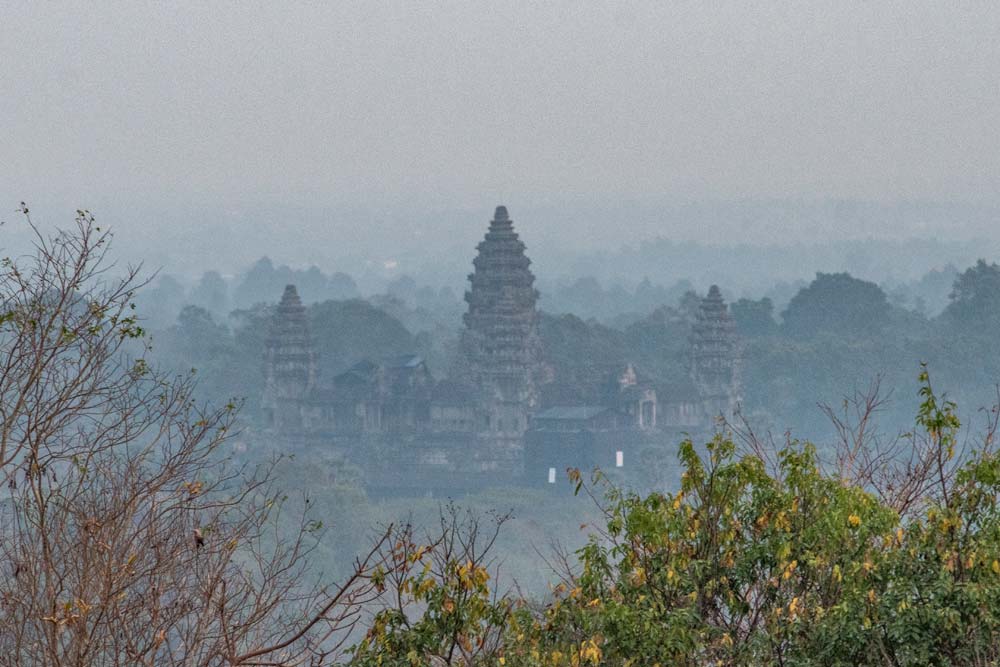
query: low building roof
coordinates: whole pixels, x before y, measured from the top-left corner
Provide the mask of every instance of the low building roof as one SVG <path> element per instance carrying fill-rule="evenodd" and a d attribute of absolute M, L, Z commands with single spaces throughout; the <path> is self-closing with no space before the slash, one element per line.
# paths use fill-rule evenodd
<path fill-rule="evenodd" d="M 420 355 L 408 354 L 398 356 L 385 359 L 383 363 L 389 368 L 416 368 L 425 362 Z"/>
<path fill-rule="evenodd" d="M 533 416 L 535 420 L 586 420 L 613 409 L 606 406 L 554 406 L 542 411 Z"/>

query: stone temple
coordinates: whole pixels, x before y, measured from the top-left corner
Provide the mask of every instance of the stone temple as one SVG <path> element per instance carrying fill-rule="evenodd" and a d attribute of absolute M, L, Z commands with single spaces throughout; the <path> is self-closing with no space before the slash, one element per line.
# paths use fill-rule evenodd
<path fill-rule="evenodd" d="M 279 428 L 296 429 L 301 425 L 302 402 L 309 397 L 316 384 L 316 354 L 309 328 L 306 311 L 294 285 L 288 285 L 277 308 L 265 345 L 265 385 L 264 394 L 261 401 L 266 420 Z"/>
<path fill-rule="evenodd" d="M 474 262 L 474 272 L 469 275 L 470 289 L 464 295 L 469 308 L 463 318 L 465 326 L 462 336 L 463 372 L 465 382 L 474 388 L 484 427 L 478 435 L 482 442 L 474 450 L 488 468 L 498 465 L 520 469 L 524 433 L 528 430 L 530 416 L 539 403 L 536 379 L 541 360 L 540 342 L 538 336 L 537 292 L 524 244 L 513 229 L 506 207 L 498 206 Z"/>
<path fill-rule="evenodd" d="M 601 398 L 593 405 L 543 404 L 541 386 L 560 379 L 551 377 L 539 333 L 538 293 L 526 251 L 505 206 L 498 206 L 473 261 L 460 337 L 460 357 L 449 377 L 435 376 L 420 357 L 413 355 L 360 362 L 331 378 L 317 378 L 317 355 L 305 311 L 294 286 L 288 285 L 275 312 L 264 350 L 265 390 L 261 400 L 266 428 L 271 436 L 295 446 L 316 448 L 359 467 L 370 492 L 388 494 L 459 493 L 497 485 L 546 485 L 564 479 L 566 468 L 628 468 L 638 466 L 640 454 L 674 458 L 679 437 L 708 435 L 722 418 L 732 418 L 741 400 L 740 351 L 733 321 L 716 285 L 701 302 L 691 330 L 689 372 L 684 376 L 654 383 L 632 364 L 609 371 L 605 382 L 592 393 Z"/>
<path fill-rule="evenodd" d="M 718 286 L 712 284 L 707 296 L 700 304 L 691 337 L 691 375 L 698 393 L 702 399 L 704 411 L 710 416 L 721 416 L 732 418 L 741 400 L 740 359 L 735 323 L 729 313 Z"/>

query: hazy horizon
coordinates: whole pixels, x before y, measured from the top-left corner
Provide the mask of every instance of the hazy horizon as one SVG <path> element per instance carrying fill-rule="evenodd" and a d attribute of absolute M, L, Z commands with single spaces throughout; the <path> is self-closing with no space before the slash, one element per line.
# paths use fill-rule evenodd
<path fill-rule="evenodd" d="M 576 252 L 658 236 L 709 243 L 786 243 L 889 236 L 995 240 L 1000 194 L 1000 10 L 988 3 L 847 2 L 828 5 L 642 2 L 623 7 L 470 3 L 456 6 L 215 4 L 0 4 L 5 31 L 0 47 L 0 81 L 6 97 L 0 108 L 0 204 L 8 211 L 24 199 L 51 225 L 65 220 L 76 207 L 89 207 L 118 228 L 123 246 L 140 249 L 145 238 L 152 256 L 181 238 L 220 254 L 215 233 L 224 230 L 234 259 L 259 254 L 259 248 L 287 242 L 299 255 L 285 261 L 333 261 L 348 254 L 404 253 L 407 239 L 477 240 L 495 204 L 506 203 L 525 238 L 542 253 L 557 242 Z"/>
<path fill-rule="evenodd" d="M 677 279 L 673 268 L 622 260 L 659 239 L 709 247 L 684 277 L 759 292 L 771 281 L 808 277 L 814 270 L 858 270 L 871 280 L 908 280 L 932 268 L 1000 255 L 1000 53 L 1000 11 L 990 4 L 864 3 L 806 6 L 642 2 L 623 7 L 473 3 L 455 6 L 198 4 L 0 5 L 6 31 L 0 47 L 0 83 L 7 96 L 0 110 L 0 212 L 7 249 L 23 240 L 12 209 L 25 200 L 44 227 L 66 225 L 76 208 L 88 208 L 116 230 L 120 256 L 191 280 L 207 268 L 237 275 L 264 254 L 280 264 L 351 273 L 371 291 L 398 275 L 414 275 L 427 283 L 460 287 L 495 205 L 507 205 L 542 282 L 566 281 L 585 274 L 633 285 L 647 275 L 662 281 Z M 791 247 L 789 261 L 741 272 L 724 250 L 743 246 L 750 255 Z M 846 258 L 857 241 L 894 254 L 925 242 L 941 244 L 941 256 Z"/>
<path fill-rule="evenodd" d="M 865 279 L 892 283 L 916 280 L 930 270 L 952 265 L 962 269 L 980 258 L 995 260 L 1000 254 L 1000 239 L 994 230 L 1000 207 L 918 202 L 800 201 L 618 202 L 508 206 L 542 286 L 549 287 L 592 275 L 608 286 L 619 284 L 630 288 L 647 278 L 664 285 L 689 278 L 700 290 L 717 281 L 732 295 L 760 296 L 777 283 L 811 278 L 816 271 L 846 271 Z M 343 272 L 353 276 L 366 294 L 379 293 L 394 277 L 411 276 L 422 284 L 464 290 L 474 251 L 492 216 L 493 204 L 476 209 L 409 210 L 348 208 L 331 209 L 306 203 L 223 209 L 211 203 L 119 206 L 100 200 L 91 210 L 116 232 L 116 255 L 123 261 L 144 262 L 147 269 L 174 275 L 189 283 L 209 269 L 236 278 L 261 257 L 299 269 L 315 266 L 328 273 Z M 47 231 L 70 223 L 73 208 L 30 203 L 34 221 Z M 6 252 L 26 247 L 27 232 L 12 211 L 3 214 Z M 881 234 L 878 223 L 891 222 Z"/>

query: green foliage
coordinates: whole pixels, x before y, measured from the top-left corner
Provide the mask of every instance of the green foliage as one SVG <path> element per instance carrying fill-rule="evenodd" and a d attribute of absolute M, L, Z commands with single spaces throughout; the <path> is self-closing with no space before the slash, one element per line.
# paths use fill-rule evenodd
<path fill-rule="evenodd" d="M 782 315 L 783 327 L 788 334 L 796 338 L 808 338 L 822 332 L 849 337 L 866 337 L 881 331 L 889 320 L 890 305 L 884 292 L 874 283 L 854 278 L 846 273 L 823 274 L 818 272 L 816 278 L 808 287 L 801 290 L 795 295 Z"/>
<path fill-rule="evenodd" d="M 741 453 L 731 439 L 719 434 L 700 451 L 690 440 L 681 444 L 679 454 L 684 471 L 677 493 L 640 495 L 607 485 L 599 473 L 590 485 L 572 472 L 579 489 L 603 488 L 604 525 L 578 553 L 575 573 L 555 587 L 549 603 L 535 608 L 514 599 L 490 601 L 487 588 L 464 582 L 458 562 L 432 577 L 429 566 L 411 576 L 406 589 L 427 611 L 415 620 L 394 612 L 383 613 L 359 650 L 360 664 L 463 664 L 538 667 L 544 665 L 671 666 L 734 665 L 872 665 L 900 667 L 931 665 L 996 665 L 1000 655 L 1000 464 L 988 437 L 983 449 L 947 474 L 960 426 L 953 403 L 936 395 L 924 369 L 917 425 L 930 443 L 938 465 L 909 475 L 921 490 L 921 502 L 902 516 L 870 479 L 853 479 L 824 469 L 812 444 L 790 441 L 769 465 L 756 453 Z M 500 630 L 504 640 L 493 650 L 470 661 L 427 661 L 449 637 L 478 638 L 492 636 L 489 628 Z"/>
<path fill-rule="evenodd" d="M 995 263 L 988 263 L 980 258 L 974 266 L 969 268 L 955 279 L 949 303 L 944 312 L 945 317 L 949 322 L 971 328 L 980 327 L 995 327 L 1000 321 L 1000 267 Z"/>
<path fill-rule="evenodd" d="M 772 335 L 776 333 L 778 329 L 777 323 L 774 319 L 774 304 L 770 298 L 766 297 L 759 300 L 742 298 L 734 302 L 731 306 L 731 311 L 736 323 L 739 334 L 744 337 L 759 337 Z"/>
<path fill-rule="evenodd" d="M 577 582 L 546 611 L 547 626 L 559 629 L 545 637 L 546 652 L 578 653 L 586 637 L 600 645 L 603 665 L 700 665 L 723 659 L 725 664 L 763 664 L 773 645 L 797 641 L 814 620 L 835 603 L 842 572 L 855 573 L 862 565 L 873 539 L 891 530 L 895 516 L 857 488 L 846 487 L 820 473 L 811 445 L 791 445 L 781 452 L 778 473 L 770 477 L 757 457 L 736 457 L 734 443 L 720 437 L 708 444 L 704 462 L 690 441 L 681 445 L 681 458 L 686 470 L 678 494 L 640 496 L 609 489 L 607 540 L 595 539 L 580 554 L 582 573 Z"/>
<path fill-rule="evenodd" d="M 244 330 L 237 330 L 236 335 L 225 325 L 217 323 L 212 314 L 198 306 L 185 306 L 180 312 L 175 323 L 154 336 L 154 358 L 157 364 L 174 369 L 198 369 L 197 397 L 201 400 L 235 397 L 246 403 L 251 412 L 255 410 L 263 385 L 259 348 L 251 347 L 258 342 L 253 339 L 248 347 Z"/>
<path fill-rule="evenodd" d="M 354 648 L 355 664 L 362 666 L 405 666 L 433 664 L 459 664 L 464 665 L 495 664 L 502 654 L 503 631 L 511 618 L 514 604 L 511 600 L 495 597 L 489 585 L 491 577 L 485 555 L 497 532 L 487 530 L 486 549 L 477 544 L 485 525 L 472 515 L 461 516 L 456 508 L 450 507 L 441 514 L 441 532 L 434 541 L 418 544 L 409 526 L 393 535 L 391 548 L 383 560 L 390 566 L 383 577 L 379 572 L 378 586 L 388 590 L 392 602 L 376 615 L 364 639 Z M 505 521 L 506 517 L 496 517 L 495 530 Z M 409 613 L 414 606 L 423 612 L 414 616 Z"/>
<path fill-rule="evenodd" d="M 212 314 L 202 307 L 189 305 L 182 308 L 175 323 L 155 336 L 156 362 L 169 368 L 182 369 L 198 368 L 200 380 L 198 394 L 200 398 L 238 396 L 246 402 L 247 411 L 252 415 L 257 413 L 259 397 L 263 394 L 263 367 L 261 356 L 272 325 L 273 308 L 263 304 L 231 313 L 234 329 L 217 322 Z M 323 377 L 330 378 L 361 359 L 375 359 L 418 351 L 422 344 L 399 321 L 382 310 L 362 300 L 322 302 L 309 307 L 310 326 L 316 343 Z M 117 322 L 123 329 L 132 332 L 136 330 L 134 318 Z"/>
<path fill-rule="evenodd" d="M 284 287 L 289 284 L 296 284 L 304 303 L 318 302 L 330 299 L 351 299 L 359 296 L 358 288 L 351 277 L 342 273 L 336 273 L 328 276 L 313 265 L 305 270 L 296 270 L 284 265 L 277 266 L 267 257 L 262 257 L 249 268 L 241 277 L 233 292 L 233 301 L 238 308 L 248 308 L 280 298 Z"/>
<path fill-rule="evenodd" d="M 397 355 L 414 353 L 418 351 L 419 343 L 400 321 L 383 310 L 361 299 L 353 299 L 345 301 L 326 301 L 310 306 L 308 310 L 310 325 L 319 353 L 320 372 L 323 377 L 330 378 L 352 365 L 364 359 L 376 360 Z"/>
<path fill-rule="evenodd" d="M 674 380 L 687 374 L 689 321 L 678 309 L 660 307 L 645 317 L 636 320 L 621 330 L 571 315 L 552 316 L 544 313 L 540 320 L 539 333 L 547 361 L 554 371 L 554 382 L 542 386 L 543 402 L 547 404 L 598 404 L 607 399 L 603 394 L 612 373 L 619 372 L 627 362 L 632 362 L 652 378 Z"/>
<path fill-rule="evenodd" d="M 438 575 L 433 572 L 433 564 L 415 544 L 398 544 L 397 557 L 414 567 L 407 569 L 400 591 L 409 603 L 422 605 L 426 611 L 413 623 L 399 609 L 388 609 L 377 615 L 366 638 L 356 649 L 356 665 L 425 665 L 426 655 L 442 655 L 449 657 L 473 653 L 486 643 L 491 628 L 504 625 L 509 611 L 506 601 L 494 603 L 488 586 L 489 572 L 471 562 L 449 561 Z"/>
<path fill-rule="evenodd" d="M 623 336 L 620 331 L 594 322 L 586 322 L 573 315 L 552 316 L 543 314 L 540 320 L 539 333 L 547 360 L 554 367 L 556 382 L 542 387 L 545 402 L 551 404 L 594 403 L 600 401 L 600 391 L 612 369 L 624 364 L 626 360 Z"/>
<path fill-rule="evenodd" d="M 228 312 L 229 308 L 229 286 L 223 277 L 216 271 L 208 271 L 203 273 L 199 281 L 192 290 L 189 296 L 190 301 L 194 304 L 200 306 L 212 313 L 221 314 Z"/>
<path fill-rule="evenodd" d="M 688 372 L 690 327 L 693 310 L 682 310 L 665 307 L 659 307 L 646 317 L 638 320 L 625 329 L 625 341 L 628 351 L 628 357 L 645 372 L 657 378 L 675 378 L 682 377 Z"/>

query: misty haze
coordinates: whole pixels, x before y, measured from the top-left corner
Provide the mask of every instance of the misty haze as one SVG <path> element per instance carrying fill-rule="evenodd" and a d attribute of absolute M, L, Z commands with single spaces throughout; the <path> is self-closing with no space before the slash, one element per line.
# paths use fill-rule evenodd
<path fill-rule="evenodd" d="M 591 3 L 51 4 L 0 2 L 0 472 L 0 665 L 572 666 L 1000 665 L 1000 124 L 1000 9 L 991 3 Z"/>

